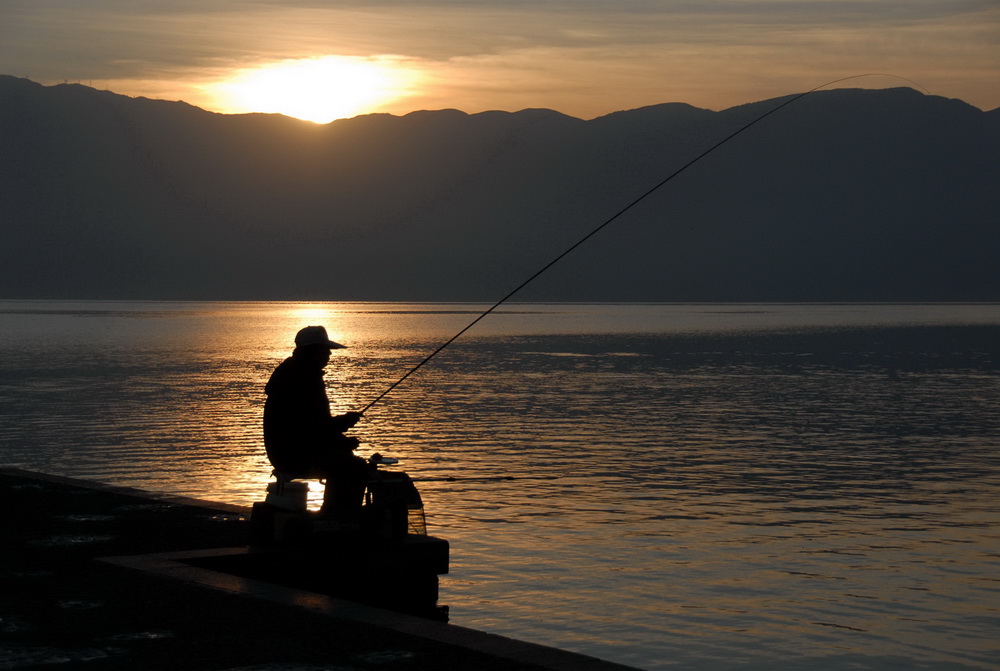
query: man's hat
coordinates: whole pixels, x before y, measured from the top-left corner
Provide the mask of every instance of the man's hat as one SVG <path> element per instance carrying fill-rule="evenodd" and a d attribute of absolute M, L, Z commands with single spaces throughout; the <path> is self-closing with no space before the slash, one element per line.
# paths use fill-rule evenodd
<path fill-rule="evenodd" d="M 322 326 L 308 326 L 301 329 L 295 336 L 295 343 L 296 347 L 322 344 L 334 349 L 339 349 L 346 348 L 346 346 L 335 342 L 329 339 L 326 329 Z"/>

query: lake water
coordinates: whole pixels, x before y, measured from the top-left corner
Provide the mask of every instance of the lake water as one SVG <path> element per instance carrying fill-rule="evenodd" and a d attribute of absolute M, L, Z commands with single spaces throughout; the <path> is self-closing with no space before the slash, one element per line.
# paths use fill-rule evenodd
<path fill-rule="evenodd" d="M 455 624 L 569 649 L 647 669 L 997 669 L 1000 644 L 1000 305 L 563 305 L 521 304 L 493 313 L 369 410 L 357 428 L 363 456 L 375 451 L 397 457 L 422 490 L 432 532 L 452 541 L 452 572 L 442 580 L 442 597 Z M 319 323 L 350 348 L 334 353 L 327 375 L 330 396 L 339 411 L 362 408 L 486 307 L 480 305 L 368 303 L 165 303 L 0 301 L 0 464 L 245 505 L 262 498 L 269 474 L 260 434 L 264 383 L 300 326 Z"/>

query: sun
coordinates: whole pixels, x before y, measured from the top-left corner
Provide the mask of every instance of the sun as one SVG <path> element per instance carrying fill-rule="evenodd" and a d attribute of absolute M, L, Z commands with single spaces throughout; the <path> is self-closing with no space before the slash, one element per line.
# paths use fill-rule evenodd
<path fill-rule="evenodd" d="M 221 107 L 228 113 L 255 112 L 277 113 L 319 123 L 324 123 L 374 111 L 381 105 L 404 96 L 415 76 L 388 57 L 370 59 L 341 56 L 326 56 L 314 58 L 287 60 L 238 71 L 232 76 L 211 88 Z"/>

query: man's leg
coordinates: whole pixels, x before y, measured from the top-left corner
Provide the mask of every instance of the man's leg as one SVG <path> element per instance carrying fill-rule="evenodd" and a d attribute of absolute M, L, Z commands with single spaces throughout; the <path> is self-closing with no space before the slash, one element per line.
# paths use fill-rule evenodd
<path fill-rule="evenodd" d="M 347 455 L 330 463 L 328 472 L 327 485 L 324 496 L 323 513 L 338 520 L 347 521 L 355 521 L 359 520 L 364 498 L 364 494 L 369 474 L 369 466 L 366 460 L 358 456 Z"/>

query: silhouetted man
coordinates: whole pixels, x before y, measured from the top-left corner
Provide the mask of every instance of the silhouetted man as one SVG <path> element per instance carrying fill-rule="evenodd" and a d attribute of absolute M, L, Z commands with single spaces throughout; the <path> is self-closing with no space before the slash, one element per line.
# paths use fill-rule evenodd
<path fill-rule="evenodd" d="M 368 462 L 352 453 L 358 444 L 357 439 L 343 434 L 357 423 L 361 415 L 355 411 L 332 417 L 323 377 L 332 350 L 345 347 L 330 340 L 323 326 L 307 326 L 296 334 L 294 352 L 274 370 L 265 388 L 267 396 L 264 411 L 264 440 L 268 458 L 275 469 L 293 477 L 322 477 L 328 479 L 322 512 L 344 520 L 355 519 L 361 508 L 368 475 Z"/>

